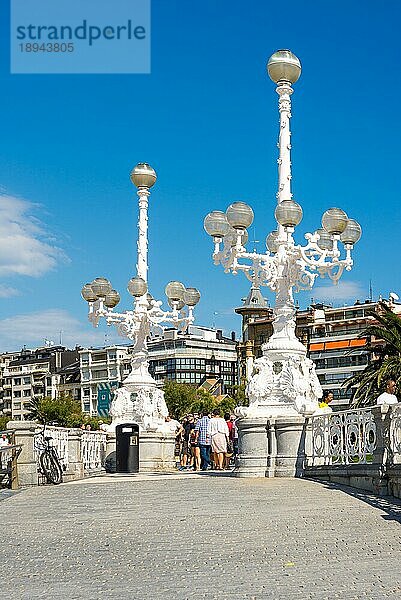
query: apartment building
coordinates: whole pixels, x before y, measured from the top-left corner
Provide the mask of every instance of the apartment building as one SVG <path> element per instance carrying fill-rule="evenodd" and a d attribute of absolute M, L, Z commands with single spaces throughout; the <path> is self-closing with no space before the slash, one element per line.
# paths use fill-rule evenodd
<path fill-rule="evenodd" d="M 102 348 L 93 348 L 81 349 L 79 352 L 79 362 L 81 393 L 82 410 L 89 414 L 98 414 L 98 407 L 102 413 L 101 405 L 108 407 L 111 400 L 111 393 L 130 372 L 131 350 L 131 346 L 119 345 L 113 345 Z"/>
<path fill-rule="evenodd" d="M 374 313 L 380 312 L 380 301 L 385 302 L 395 313 L 401 313 L 401 305 L 396 303 L 392 300 L 381 299 L 377 301 L 367 300 L 363 303 L 357 300 L 353 306 L 333 307 L 317 304 L 311 306 L 309 312 L 311 317 L 306 326 L 308 330 L 308 352 L 310 357 L 315 363 L 317 373 L 323 389 L 329 389 L 333 391 L 334 399 L 332 405 L 341 408 L 347 408 L 352 394 L 352 390 L 346 390 L 343 384 L 349 378 L 365 368 L 372 359 L 371 355 L 366 348 L 368 341 L 367 337 L 359 337 L 368 325 L 375 323 Z M 370 340 L 377 343 L 381 340 Z"/>
<path fill-rule="evenodd" d="M 167 329 L 162 336 L 149 342 L 149 370 L 155 380 L 161 383 L 165 380 L 173 380 L 180 383 L 186 383 L 200 385 L 205 379 L 210 377 L 222 380 L 225 390 L 238 383 L 238 362 L 237 358 L 235 334 L 233 332 L 230 338 L 224 337 L 221 330 L 191 325 L 186 333 L 180 333 L 174 329 Z"/>
<path fill-rule="evenodd" d="M 174 329 L 168 329 L 148 343 L 149 359 L 149 371 L 161 386 L 166 379 L 198 385 L 208 377 L 213 377 L 221 381 L 225 390 L 237 383 L 237 360 L 235 336 L 228 338 L 223 336 L 222 331 L 199 326 L 190 326 L 187 332 L 181 333 Z M 113 392 L 130 372 L 132 346 L 121 346 L 81 349 L 79 353 L 81 396 L 82 409 L 85 413 L 107 415 Z"/>
<path fill-rule="evenodd" d="M 34 350 L 24 349 L 15 353 L 6 353 L 1 355 L 2 412 L 16 420 L 23 420 L 28 413 L 29 403 L 32 399 L 46 396 L 55 398 L 58 392 L 58 386 L 60 379 L 59 372 L 78 359 L 78 350 L 69 350 L 62 346 L 40 347 Z"/>
<path fill-rule="evenodd" d="M 401 313 L 401 304 L 395 303 L 393 297 L 388 300 L 381 298 L 377 301 L 367 300 L 363 302 L 357 300 L 353 305 L 337 307 L 316 303 L 303 310 L 298 310 L 296 317 L 296 335 L 307 348 L 309 357 L 315 362 L 317 374 L 323 389 L 333 390 L 334 399 L 331 406 L 346 409 L 349 405 L 353 390 L 345 390 L 344 382 L 359 371 L 363 370 L 372 358 L 366 348 L 368 340 L 360 335 L 368 325 L 376 321 L 371 313 L 380 311 L 380 302 L 384 302 L 396 313 Z M 273 312 L 259 291 L 251 290 L 242 307 L 237 308 L 236 312 L 242 316 L 242 341 L 238 344 L 239 366 L 241 382 L 246 383 L 252 372 L 254 359 L 262 355 L 262 344 L 267 341 L 272 333 Z"/>
<path fill-rule="evenodd" d="M 18 356 L 19 352 L 9 352 L 0 354 L 0 415 L 4 415 L 11 416 L 12 412 L 12 378 L 8 376 L 8 366 L 10 362 L 14 360 Z M 7 377 L 5 376 L 5 372 L 7 373 Z"/>
<path fill-rule="evenodd" d="M 62 393 L 70 395 L 80 402 L 84 413 L 107 415 L 112 397 L 112 393 L 130 373 L 132 346 L 126 345 L 113 345 L 101 348 L 79 348 L 69 350 L 61 346 L 44 347 L 33 350 L 24 349 L 18 352 L 0 354 L 0 414 L 6 414 L 17 420 L 23 420 L 27 413 L 30 399 L 48 396 L 54 398 Z M 237 384 L 237 359 L 235 334 L 228 338 L 223 336 L 222 331 L 199 326 L 190 326 L 184 334 L 174 329 L 167 330 L 161 335 L 149 342 L 149 370 L 161 386 L 165 379 L 198 385 L 209 377 L 220 381 L 224 391 Z"/>

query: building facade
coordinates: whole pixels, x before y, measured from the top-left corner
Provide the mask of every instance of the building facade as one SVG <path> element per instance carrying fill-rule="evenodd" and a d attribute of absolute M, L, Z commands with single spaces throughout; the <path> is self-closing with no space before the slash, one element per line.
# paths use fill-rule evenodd
<path fill-rule="evenodd" d="M 107 415 L 113 392 L 130 373 L 132 346 L 126 345 L 113 345 L 105 347 L 68 350 L 61 346 L 40 348 L 12 353 L 0 354 L 0 413 L 11 417 L 16 420 L 23 420 L 27 413 L 30 399 L 47 396 L 54 398 L 63 393 L 81 402 L 82 411 L 92 415 Z M 149 342 L 149 369 L 152 375 L 161 386 L 166 379 L 198 386 L 207 379 L 219 380 L 224 394 L 238 383 L 238 377 L 236 343 L 234 333 L 230 338 L 224 337 L 221 330 L 191 325 L 185 333 L 180 333 L 174 329 L 168 329 L 160 336 Z"/>
<path fill-rule="evenodd" d="M 337 307 L 314 303 L 304 310 L 298 310 L 296 317 L 296 335 L 307 348 L 309 357 L 315 362 L 317 374 L 323 389 L 332 390 L 334 397 L 332 407 L 346 409 L 349 405 L 353 390 L 347 390 L 344 385 L 345 381 L 366 367 L 373 358 L 366 348 L 368 341 L 366 337 L 359 337 L 368 325 L 375 323 L 374 313 L 380 311 L 380 302 L 384 302 L 396 313 L 401 313 L 401 305 L 395 303 L 393 299 L 386 300 L 382 298 L 378 301 L 367 300 L 363 303 L 357 300 L 354 305 Z M 262 355 L 262 346 L 269 338 L 272 332 L 273 311 L 255 294 L 256 302 L 250 302 L 250 296 L 244 301 L 244 305 L 235 311 L 242 316 L 242 328 L 243 340 L 238 344 L 239 366 L 241 382 L 246 383 L 252 373 L 253 361 Z M 369 340 L 378 344 L 381 340 Z"/>
<path fill-rule="evenodd" d="M 162 387 L 164 380 L 173 380 L 178 382 L 199 385 L 206 379 L 211 377 L 220 380 L 225 392 L 238 382 L 236 342 L 233 334 L 231 338 L 224 337 L 221 330 L 191 325 L 185 333 L 181 333 L 174 329 L 167 329 L 160 335 L 148 342 L 149 362 L 149 372 Z M 121 346 L 81 349 L 79 353 L 79 360 L 82 410 L 89 414 L 107 414 L 107 409 L 111 401 L 113 393 L 128 375 L 130 371 L 132 346 Z"/>
<path fill-rule="evenodd" d="M 59 372 L 78 360 L 78 349 L 69 350 L 62 346 L 41 347 L 33 350 L 24 349 L 19 352 L 1 354 L 1 384 L 2 400 L 1 407 L 2 413 L 10 417 L 14 420 L 24 420 L 29 411 L 29 404 L 32 399 L 43 397 L 55 398 L 59 392 L 60 377 Z"/>
<path fill-rule="evenodd" d="M 315 363 L 317 373 L 323 389 L 328 389 L 333 392 L 334 398 L 332 405 L 341 408 L 347 408 L 352 395 L 352 390 L 345 388 L 344 384 L 347 379 L 365 369 L 373 357 L 366 347 L 368 342 L 380 344 L 381 339 L 368 339 L 361 335 L 368 325 L 377 323 L 373 314 L 381 311 L 381 301 L 386 304 L 396 313 L 401 313 L 401 305 L 397 304 L 392 300 L 383 300 L 382 298 L 378 301 L 367 300 L 363 302 L 357 301 L 351 306 L 333 307 L 320 304 L 312 305 L 309 310 L 310 317 L 306 326 L 308 338 L 308 354 Z"/>
<path fill-rule="evenodd" d="M 19 352 L 9 352 L 0 354 L 0 415 L 12 416 L 12 378 L 9 373 L 8 368 L 9 363 L 14 360 L 18 356 Z"/>
<path fill-rule="evenodd" d="M 99 404 L 102 402 L 106 405 L 110 404 L 112 391 L 117 388 L 130 371 L 131 351 L 131 346 L 119 345 L 114 345 L 102 348 L 93 348 L 81 349 L 79 352 L 79 360 L 82 410 L 86 413 L 96 415 L 98 411 Z"/>
<path fill-rule="evenodd" d="M 222 380 L 225 391 L 238 383 L 237 357 L 235 336 L 233 333 L 230 338 L 224 337 L 221 330 L 191 325 L 187 333 L 182 334 L 173 329 L 166 330 L 162 336 L 149 342 L 149 371 L 156 381 L 161 383 L 165 380 L 173 380 L 179 383 L 186 383 L 198 386 L 207 378 L 211 377 Z"/>

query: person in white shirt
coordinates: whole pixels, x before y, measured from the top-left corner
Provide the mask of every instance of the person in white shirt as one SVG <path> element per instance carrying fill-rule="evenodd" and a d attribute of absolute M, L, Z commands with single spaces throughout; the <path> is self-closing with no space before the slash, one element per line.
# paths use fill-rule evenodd
<path fill-rule="evenodd" d="M 385 392 L 379 395 L 376 402 L 377 405 L 390 405 L 398 403 L 398 399 L 394 393 L 396 389 L 396 382 L 392 379 L 388 379 L 385 383 Z"/>
<path fill-rule="evenodd" d="M 220 417 L 220 412 L 217 408 L 213 410 L 212 417 L 209 422 L 207 432 L 211 440 L 211 450 L 214 455 L 215 468 L 218 470 L 223 470 L 223 466 L 225 454 L 227 451 L 227 441 L 229 437 L 229 430 L 226 421 Z"/>
<path fill-rule="evenodd" d="M 1 452 L 0 455 L 0 468 L 6 468 L 7 466 L 8 461 L 10 457 L 8 452 Z M 3 433 L 0 438 L 0 448 L 2 448 L 6 447 L 10 445 L 9 442 L 7 435 Z"/>

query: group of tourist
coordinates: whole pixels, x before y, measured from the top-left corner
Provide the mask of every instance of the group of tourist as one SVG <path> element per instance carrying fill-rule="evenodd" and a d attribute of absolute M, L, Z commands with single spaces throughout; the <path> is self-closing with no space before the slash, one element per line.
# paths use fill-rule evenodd
<path fill-rule="evenodd" d="M 188 469 L 205 471 L 209 469 L 221 470 L 228 469 L 238 453 L 238 432 L 235 415 L 227 413 L 222 418 L 217 407 L 212 413 L 192 414 L 187 414 L 180 423 L 167 418 L 172 430 L 176 435 L 176 454 L 179 458 L 179 471 Z"/>

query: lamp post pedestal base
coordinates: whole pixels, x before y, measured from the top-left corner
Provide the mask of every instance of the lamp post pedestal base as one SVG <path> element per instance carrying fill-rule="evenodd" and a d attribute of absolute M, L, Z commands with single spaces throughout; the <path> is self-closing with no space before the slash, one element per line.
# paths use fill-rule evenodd
<path fill-rule="evenodd" d="M 175 438 L 173 434 L 167 432 L 143 431 L 139 437 L 139 472 L 170 472 L 174 470 L 175 466 L 174 452 L 175 448 Z M 106 471 L 114 473 L 116 470 L 116 443 L 115 432 L 110 432 L 107 437 L 106 464 Z"/>
<path fill-rule="evenodd" d="M 147 431 L 140 433 L 139 441 L 139 466 L 140 472 L 168 471 L 170 472 L 174 470 L 175 466 L 174 454 L 175 448 L 175 436 L 171 433 L 156 431 Z"/>
<path fill-rule="evenodd" d="M 298 414 L 291 414 L 271 417 L 259 418 L 250 417 L 240 418 L 237 422 L 239 437 L 239 454 L 234 472 L 235 477 L 297 477 L 302 476 L 305 458 L 306 419 Z"/>
<path fill-rule="evenodd" d="M 267 426 L 271 449 L 268 459 L 268 467 L 266 475 L 269 477 L 302 477 L 305 459 L 306 419 L 299 414 L 298 416 L 283 416 L 269 419 Z"/>
<path fill-rule="evenodd" d="M 237 421 L 239 440 L 239 453 L 234 471 L 234 475 L 238 477 L 265 477 L 267 467 L 268 455 L 267 420 L 264 418 L 242 418 Z"/>

